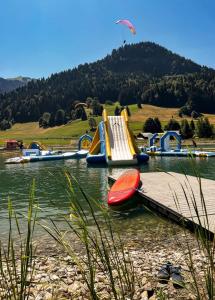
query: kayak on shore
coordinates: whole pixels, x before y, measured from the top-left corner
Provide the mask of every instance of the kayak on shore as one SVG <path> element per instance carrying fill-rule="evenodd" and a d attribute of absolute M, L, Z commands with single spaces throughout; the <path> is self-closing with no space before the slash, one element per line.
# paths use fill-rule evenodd
<path fill-rule="evenodd" d="M 137 169 L 133 169 L 125 172 L 117 179 L 111 188 L 108 194 L 108 199 L 107 201 L 109 206 L 114 209 L 117 210 L 127 209 L 136 206 L 137 202 L 134 196 L 135 196 L 137 190 L 140 185 L 140 173 Z"/>

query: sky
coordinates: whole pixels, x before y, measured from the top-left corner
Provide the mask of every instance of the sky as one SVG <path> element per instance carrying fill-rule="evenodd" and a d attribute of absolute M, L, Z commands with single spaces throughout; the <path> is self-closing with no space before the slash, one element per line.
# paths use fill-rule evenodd
<path fill-rule="evenodd" d="M 69 69 L 84 63 L 96 61 L 111 53 L 113 49 L 122 45 L 124 39 L 129 43 L 135 43 L 143 41 L 153 41 L 175 52 L 200 64 L 215 68 L 215 0 L 209 0 L 7 0 L 0 2 L 0 77 L 9 78 L 21 75 L 36 78 L 47 77 L 54 73 Z M 135 25 L 137 33 L 134 37 L 128 29 L 119 24 L 114 23 L 119 19 L 128 19 Z"/>

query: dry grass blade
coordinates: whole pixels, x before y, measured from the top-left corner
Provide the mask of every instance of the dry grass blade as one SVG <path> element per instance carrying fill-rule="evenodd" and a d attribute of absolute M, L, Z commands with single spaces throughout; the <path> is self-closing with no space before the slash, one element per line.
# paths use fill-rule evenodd
<path fill-rule="evenodd" d="M 10 198 L 8 201 L 8 211 L 9 227 L 8 238 L 5 246 L 1 241 L 0 246 L 0 273 L 1 299 L 22 300 L 28 300 L 30 291 L 30 285 L 34 271 L 34 267 L 33 256 L 36 250 L 33 245 L 33 237 L 37 215 L 37 211 L 33 209 L 35 200 L 34 194 L 35 188 L 35 182 L 33 181 L 30 192 L 29 200 L 28 211 L 26 219 L 27 225 L 27 229 L 24 235 L 21 232 L 19 221 L 17 215 L 14 210 Z"/>
<path fill-rule="evenodd" d="M 201 178 L 192 158 L 191 159 L 191 164 L 194 175 L 195 174 L 199 189 L 199 195 L 195 194 L 192 188 L 192 186 L 185 172 L 184 171 L 185 179 L 184 183 L 180 183 L 181 188 L 188 207 L 190 212 L 193 223 L 198 225 L 194 226 L 196 240 L 198 247 L 199 253 L 204 256 L 205 265 L 203 272 L 203 279 L 201 280 L 199 279 L 199 275 L 195 265 L 194 256 L 190 242 L 187 237 L 185 223 L 181 222 L 184 224 L 184 236 L 185 234 L 184 244 L 188 253 L 187 261 L 193 281 L 193 287 L 195 291 L 196 298 L 200 300 L 204 299 L 213 300 L 215 296 L 215 267 L 214 263 L 215 259 L 215 251 L 214 244 L 215 246 L 214 235 L 211 240 L 209 234 L 209 211 L 208 213 L 202 186 Z M 175 202 L 178 209 L 180 209 L 180 200 L 176 193 L 172 192 L 173 197 Z M 195 215 L 191 214 L 194 210 Z M 198 203 L 201 203 L 201 206 L 199 207 Z M 200 202 L 199 202 L 197 198 L 200 198 Z"/>

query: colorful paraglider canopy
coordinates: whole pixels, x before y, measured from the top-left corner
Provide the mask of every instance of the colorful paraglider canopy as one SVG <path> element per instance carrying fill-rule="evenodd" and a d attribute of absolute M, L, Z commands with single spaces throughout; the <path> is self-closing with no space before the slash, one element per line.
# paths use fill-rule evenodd
<path fill-rule="evenodd" d="M 129 20 L 124 19 L 116 21 L 116 24 L 122 24 L 128 27 L 133 34 L 136 34 L 136 30 L 134 26 Z"/>

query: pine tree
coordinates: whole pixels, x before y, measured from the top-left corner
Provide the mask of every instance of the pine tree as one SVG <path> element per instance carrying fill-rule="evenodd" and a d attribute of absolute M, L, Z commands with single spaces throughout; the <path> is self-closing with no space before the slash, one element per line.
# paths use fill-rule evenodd
<path fill-rule="evenodd" d="M 39 127 L 43 127 L 43 118 L 41 116 L 39 119 Z"/>
<path fill-rule="evenodd" d="M 59 109 L 59 111 L 58 109 L 55 115 L 55 125 L 59 126 L 60 125 L 61 125 L 65 123 L 65 111 L 63 109 Z"/>
<path fill-rule="evenodd" d="M 131 114 L 130 110 L 128 106 L 126 106 L 126 110 L 129 117 L 131 116 Z"/>
<path fill-rule="evenodd" d="M 180 126 L 179 122 L 172 118 L 172 120 L 171 118 L 165 127 L 166 130 L 171 130 L 176 131 L 180 130 Z"/>
<path fill-rule="evenodd" d="M 70 114 L 71 120 L 76 120 L 76 111 L 75 110 L 71 110 Z"/>
<path fill-rule="evenodd" d="M 75 119 L 82 119 L 82 116 L 84 109 L 82 106 L 80 106 L 76 108 L 75 111 Z"/>
<path fill-rule="evenodd" d="M 142 105 L 141 101 L 138 101 L 137 103 L 137 107 L 140 109 L 142 109 Z"/>
<path fill-rule="evenodd" d="M 208 119 L 209 118 L 204 118 L 205 124 L 205 137 L 211 137 L 213 134 L 213 125 L 211 125 Z"/>
<path fill-rule="evenodd" d="M 198 137 L 203 138 L 208 138 L 212 136 L 213 134 L 213 124 L 212 126 L 207 118 L 199 118 L 196 124 L 196 133 Z"/>
<path fill-rule="evenodd" d="M 157 131 L 157 126 L 153 119 L 152 118 L 148 118 L 145 122 L 143 128 L 143 132 L 145 132 L 156 133 Z"/>
<path fill-rule="evenodd" d="M 0 130 L 5 130 L 10 129 L 12 125 L 11 122 L 10 122 L 7 120 L 3 119 L 0 123 Z"/>
<path fill-rule="evenodd" d="M 49 122 L 49 126 L 52 127 L 56 126 L 55 125 L 55 114 L 52 112 L 50 116 Z"/>
<path fill-rule="evenodd" d="M 181 123 L 181 127 L 180 132 L 183 138 L 185 139 L 193 137 L 193 133 L 192 129 L 191 129 L 189 124 L 187 120 L 188 119 L 183 119 Z"/>
<path fill-rule="evenodd" d="M 163 132 L 162 126 L 160 121 L 158 117 L 155 117 L 154 120 L 155 123 L 157 128 L 156 132 L 159 133 L 159 132 Z"/>
<path fill-rule="evenodd" d="M 120 110 L 118 106 L 116 106 L 114 113 L 115 116 L 119 116 L 120 114 Z"/>
<path fill-rule="evenodd" d="M 100 115 L 101 111 L 100 102 L 99 104 L 98 100 L 94 99 L 91 104 L 92 112 L 93 115 L 96 116 Z"/>
<path fill-rule="evenodd" d="M 83 109 L 81 119 L 83 121 L 87 120 L 87 115 L 85 109 Z"/>
<path fill-rule="evenodd" d="M 125 108 L 126 107 L 122 106 L 120 108 L 120 115 L 121 113 Z"/>
<path fill-rule="evenodd" d="M 191 117 L 194 119 L 196 119 L 202 116 L 202 114 L 195 111 L 192 111 L 191 113 Z"/>
<path fill-rule="evenodd" d="M 193 120 L 191 120 L 190 125 L 191 130 L 192 128 L 193 134 L 195 131 L 195 124 Z"/>
<path fill-rule="evenodd" d="M 103 105 L 100 104 L 99 106 L 99 110 L 98 115 L 101 116 L 102 116 L 104 108 Z"/>

